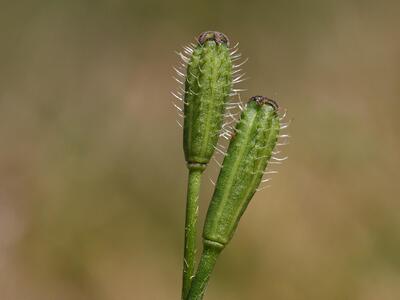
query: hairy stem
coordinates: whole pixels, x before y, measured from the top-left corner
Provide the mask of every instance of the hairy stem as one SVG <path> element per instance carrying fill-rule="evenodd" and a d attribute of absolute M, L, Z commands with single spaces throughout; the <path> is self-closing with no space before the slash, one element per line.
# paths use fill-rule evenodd
<path fill-rule="evenodd" d="M 201 178 L 204 168 L 201 164 L 188 164 L 189 171 L 187 193 L 186 213 L 185 230 L 184 255 L 183 272 L 182 300 L 185 299 L 188 295 L 192 279 L 194 276 L 196 260 L 196 235 L 197 231 L 196 229 L 197 223 L 199 194 L 200 192 Z"/>
<path fill-rule="evenodd" d="M 221 251 L 222 251 L 223 245 L 219 245 L 219 243 L 214 243 L 210 242 L 210 243 L 205 242 L 203 251 L 199 266 L 196 275 L 193 280 L 190 291 L 186 300 L 202 300 L 210 277 L 218 257 Z"/>

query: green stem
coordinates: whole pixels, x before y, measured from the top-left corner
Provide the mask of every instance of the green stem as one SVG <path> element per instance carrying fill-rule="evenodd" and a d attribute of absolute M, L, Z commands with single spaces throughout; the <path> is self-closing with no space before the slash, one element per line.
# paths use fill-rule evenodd
<path fill-rule="evenodd" d="M 186 300 L 202 300 L 210 277 L 218 257 L 223 248 L 222 244 L 205 241 L 202 255 L 198 269 L 195 278 L 193 279 L 190 291 Z"/>
<path fill-rule="evenodd" d="M 194 276 L 196 260 L 196 232 L 198 209 L 198 204 L 201 181 L 201 176 L 206 165 L 200 164 L 188 164 L 189 171 L 187 193 L 186 213 L 185 230 L 184 255 L 183 272 L 182 299 L 185 299 L 189 292 L 192 279 Z"/>

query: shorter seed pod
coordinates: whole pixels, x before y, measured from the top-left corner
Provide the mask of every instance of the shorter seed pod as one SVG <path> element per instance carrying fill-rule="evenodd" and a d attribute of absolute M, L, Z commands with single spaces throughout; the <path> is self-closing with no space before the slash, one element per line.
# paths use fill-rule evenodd
<path fill-rule="evenodd" d="M 229 49 L 229 42 L 227 37 L 223 33 L 212 31 L 208 31 L 201 34 L 198 39 L 198 44 L 194 49 L 188 62 L 185 86 L 184 109 L 184 133 L 183 146 L 186 160 L 190 165 L 195 164 L 207 164 L 214 152 L 222 125 L 225 106 L 228 100 L 232 85 L 232 61 Z"/>
<path fill-rule="evenodd" d="M 260 183 L 265 169 L 272 155 L 273 150 L 276 144 L 280 128 L 279 118 L 277 112 L 278 106 L 276 102 L 261 96 L 256 96 L 251 98 L 242 113 L 240 120 L 235 127 L 236 135 L 232 138 L 218 178 L 212 200 L 208 209 L 203 232 L 204 244 L 202 256 L 188 295 L 184 300 L 201 300 L 203 296 L 212 271 L 219 255 L 227 243 L 231 240 L 240 219 Z"/>
<path fill-rule="evenodd" d="M 255 96 L 250 99 L 242 113 L 240 119 L 235 129 L 236 133 L 232 139 L 223 162 L 223 167 L 220 172 L 212 199 L 206 217 L 203 234 L 204 242 L 210 246 L 218 245 L 221 249 L 231 240 L 239 221 L 260 183 L 265 169 L 270 159 L 278 138 L 280 127 L 280 121 L 277 112 L 278 106 L 276 102 L 261 96 Z"/>

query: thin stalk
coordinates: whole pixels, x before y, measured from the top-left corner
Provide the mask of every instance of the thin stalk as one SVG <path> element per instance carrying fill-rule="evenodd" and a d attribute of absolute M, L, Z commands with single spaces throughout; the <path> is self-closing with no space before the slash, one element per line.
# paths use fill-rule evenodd
<path fill-rule="evenodd" d="M 186 214 L 185 227 L 184 257 L 183 268 L 182 300 L 186 298 L 189 292 L 192 280 L 195 272 L 196 258 L 196 242 L 198 210 L 198 204 L 201 181 L 201 176 L 205 168 L 200 164 L 188 165 L 189 170 L 187 192 Z"/>
<path fill-rule="evenodd" d="M 190 291 L 186 300 L 202 300 L 210 277 L 213 270 L 218 257 L 221 251 L 223 246 L 217 245 L 217 246 L 210 244 L 205 243 L 202 255 L 198 269 L 196 274 L 192 282 Z"/>

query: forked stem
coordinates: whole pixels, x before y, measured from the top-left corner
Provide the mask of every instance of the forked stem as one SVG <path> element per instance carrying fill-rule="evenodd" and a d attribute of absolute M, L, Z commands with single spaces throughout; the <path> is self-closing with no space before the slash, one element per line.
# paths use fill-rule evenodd
<path fill-rule="evenodd" d="M 192 279 L 194 277 L 196 261 L 196 242 L 198 210 L 198 206 L 202 174 L 206 166 L 202 164 L 188 164 L 189 173 L 188 177 L 187 196 L 186 210 L 185 231 L 184 253 L 183 272 L 182 299 L 186 299 L 190 289 Z"/>

